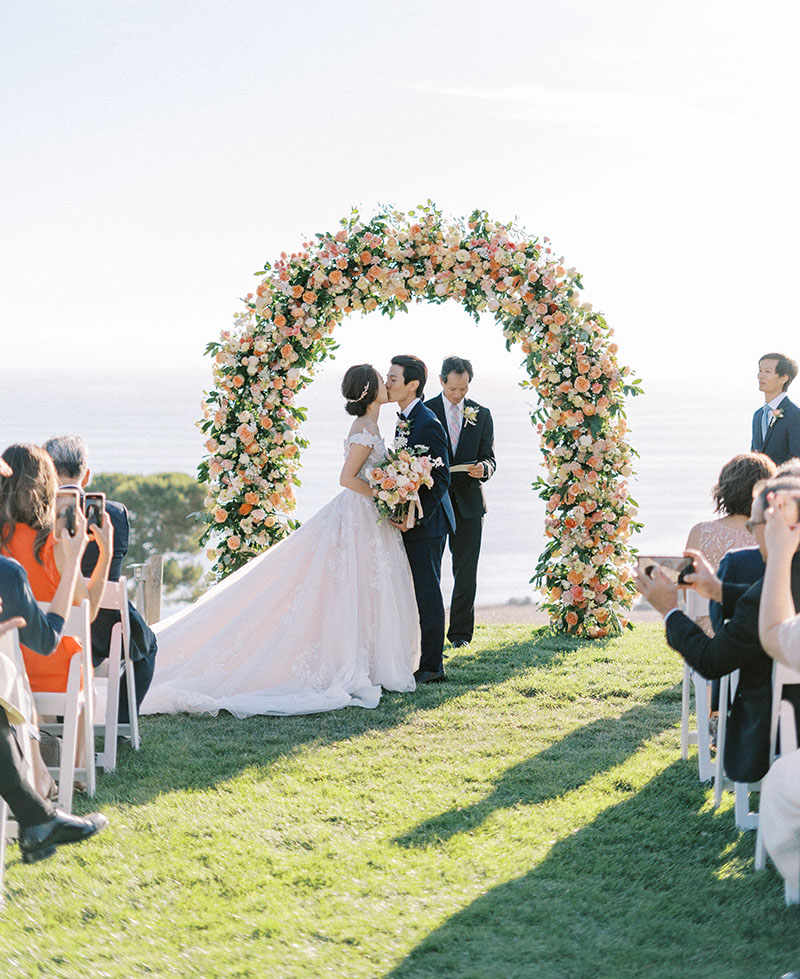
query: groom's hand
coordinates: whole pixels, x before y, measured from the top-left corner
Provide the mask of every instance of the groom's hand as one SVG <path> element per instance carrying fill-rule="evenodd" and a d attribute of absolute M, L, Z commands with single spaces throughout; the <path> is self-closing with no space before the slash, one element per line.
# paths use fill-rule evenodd
<path fill-rule="evenodd" d="M 408 531 L 408 525 L 407 521 L 408 519 L 407 517 L 401 522 L 394 520 L 390 520 L 391 524 L 402 532 Z"/>

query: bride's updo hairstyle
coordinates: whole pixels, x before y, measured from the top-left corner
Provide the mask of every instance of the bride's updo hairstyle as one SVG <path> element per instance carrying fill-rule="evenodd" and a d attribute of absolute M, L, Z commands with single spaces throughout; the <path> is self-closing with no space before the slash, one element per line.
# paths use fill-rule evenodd
<path fill-rule="evenodd" d="M 361 416 L 365 414 L 368 406 L 377 398 L 379 380 L 377 372 L 370 364 L 352 365 L 347 371 L 342 382 L 341 391 L 346 400 L 345 409 L 347 413 L 356 416 Z"/>

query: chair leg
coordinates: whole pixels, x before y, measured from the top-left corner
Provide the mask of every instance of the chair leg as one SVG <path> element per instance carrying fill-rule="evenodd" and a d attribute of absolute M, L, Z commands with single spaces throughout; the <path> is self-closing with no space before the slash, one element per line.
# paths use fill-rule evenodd
<path fill-rule="evenodd" d="M 133 664 L 130 660 L 126 660 L 125 664 L 126 676 L 126 684 L 128 704 L 129 730 L 133 749 L 138 751 L 141 745 L 139 731 L 139 724 L 138 709 L 136 701 L 135 679 L 134 675 Z"/>
<path fill-rule="evenodd" d="M 8 814 L 8 808 L 4 799 L 0 798 L 0 906 L 2 906 L 3 900 L 3 890 L 5 863 L 6 830 Z"/>
<path fill-rule="evenodd" d="M 682 689 L 681 735 L 681 759 L 688 760 L 689 732 L 690 689 L 690 678 L 691 672 L 690 668 L 686 662 L 684 662 L 683 670 Z"/>
<path fill-rule="evenodd" d="M 85 701 L 82 713 L 82 739 L 84 746 L 87 794 L 90 798 L 94 796 L 96 789 L 96 773 L 94 727 L 93 700 L 93 690 L 89 689 L 86 693 Z"/>
<path fill-rule="evenodd" d="M 785 903 L 787 906 L 800 904 L 800 887 L 790 885 L 787 881 L 785 884 Z"/>
<path fill-rule="evenodd" d="M 77 745 L 77 725 L 78 719 L 73 712 L 64 716 L 61 764 L 58 773 L 58 807 L 65 812 L 71 813 L 74 788 L 75 770 L 75 760 Z"/>
<path fill-rule="evenodd" d="M 717 737 L 717 748 L 714 769 L 714 808 L 718 808 L 721 804 L 722 794 L 725 784 L 724 769 L 723 764 L 727 719 L 727 703 L 729 683 L 728 675 L 721 677 L 720 684 L 720 704 Z"/>
<path fill-rule="evenodd" d="M 758 812 L 750 810 L 749 795 L 750 790 L 757 791 L 760 787 L 760 783 L 749 784 L 736 782 L 734 787 L 735 799 L 734 809 L 736 827 L 741 830 L 756 830 L 758 826 Z"/>
<path fill-rule="evenodd" d="M 692 676 L 695 698 L 695 704 L 697 728 L 698 771 L 700 782 L 706 782 L 714 776 L 714 767 L 711 757 L 708 721 L 709 709 L 708 684 L 705 678 L 694 672 Z"/>

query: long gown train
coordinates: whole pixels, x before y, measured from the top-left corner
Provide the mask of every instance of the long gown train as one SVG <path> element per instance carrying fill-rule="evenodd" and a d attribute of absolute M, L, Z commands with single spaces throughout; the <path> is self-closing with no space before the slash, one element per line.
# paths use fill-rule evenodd
<path fill-rule="evenodd" d="M 375 708 L 382 690 L 412 691 L 419 654 L 418 616 L 410 571 L 399 531 L 384 521 L 378 522 L 376 509 L 369 498 L 345 489 L 288 537 L 209 590 L 197 602 L 154 626 L 159 645 L 154 680 L 141 708 L 144 714 L 185 712 L 215 714 L 224 709 L 239 717 L 257 714 L 303 714 L 355 705 Z M 350 437 L 344 448 L 355 442 L 373 447 L 361 473 L 386 455 L 381 437 L 362 431 Z"/>

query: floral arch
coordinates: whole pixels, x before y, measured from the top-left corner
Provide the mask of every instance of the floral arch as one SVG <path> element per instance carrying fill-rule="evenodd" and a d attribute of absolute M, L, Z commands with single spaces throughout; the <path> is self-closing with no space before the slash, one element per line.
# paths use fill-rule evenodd
<path fill-rule="evenodd" d="M 532 414 L 544 454 L 546 473 L 532 487 L 546 503 L 546 545 L 532 578 L 541 587 L 551 624 L 557 631 L 600 638 L 625 626 L 632 599 L 630 535 L 639 527 L 626 485 L 634 453 L 626 440 L 624 395 L 639 393 L 638 383 L 617 360 L 617 348 L 605 319 L 580 299 L 581 276 L 554 256 L 546 238 L 542 244 L 513 225 L 492 222 L 485 212 L 474 211 L 466 221 L 447 220 L 431 203 L 414 211 L 383 210 L 367 221 L 354 209 L 335 234 L 321 233 L 294 253 L 265 266 L 255 293 L 248 294 L 231 330 L 205 351 L 214 357 L 214 387 L 206 396 L 202 423 L 208 455 L 199 466 L 200 479 L 208 483 L 206 540 L 219 578 L 238 568 L 291 531 L 301 450 L 307 445 L 298 430 L 306 415 L 295 399 L 336 346 L 333 331 L 348 313 L 379 311 L 391 317 L 406 310 L 409 301 L 457 302 L 476 320 L 487 311 L 501 327 L 507 348 L 520 345 L 528 378 L 521 385 L 536 389 L 540 405 Z"/>

